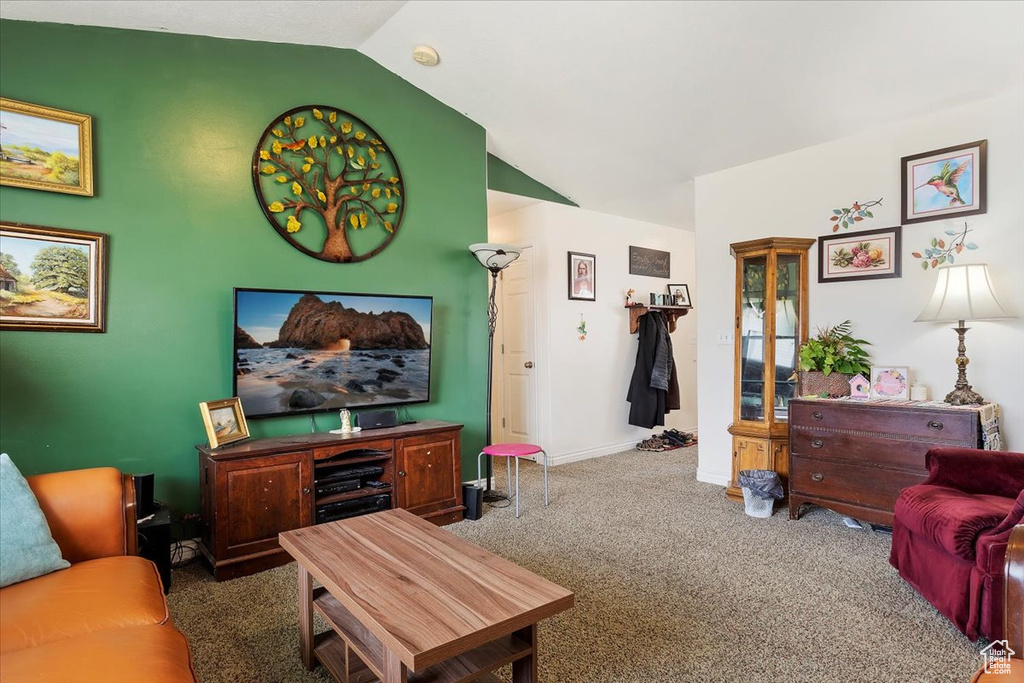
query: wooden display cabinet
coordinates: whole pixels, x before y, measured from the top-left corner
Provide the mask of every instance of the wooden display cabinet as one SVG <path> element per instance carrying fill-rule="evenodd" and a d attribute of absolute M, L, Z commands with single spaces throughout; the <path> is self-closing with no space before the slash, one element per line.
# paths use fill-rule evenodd
<path fill-rule="evenodd" d="M 200 551 L 218 580 L 242 576 L 286 563 L 291 559 L 278 545 L 278 533 L 315 524 L 317 507 L 385 494 L 391 496 L 390 507 L 404 508 L 441 526 L 462 519 L 460 425 L 430 420 L 413 424 L 344 435 L 321 433 L 249 440 L 214 449 L 199 444 L 201 532 Z M 364 488 L 316 496 L 317 471 L 357 465 L 379 465 L 384 471 L 377 479 L 387 485 L 383 488 Z"/>
<path fill-rule="evenodd" d="M 795 372 L 798 368 L 798 349 L 808 336 L 808 250 L 815 240 L 809 239 L 773 237 L 730 244 L 730 250 L 736 261 L 735 303 L 734 416 L 728 430 L 732 437 L 732 477 L 726 493 L 730 499 L 742 500 L 742 491 L 738 484 L 738 472 L 749 469 L 777 471 L 785 484 L 788 477 L 788 405 L 796 390 Z"/>

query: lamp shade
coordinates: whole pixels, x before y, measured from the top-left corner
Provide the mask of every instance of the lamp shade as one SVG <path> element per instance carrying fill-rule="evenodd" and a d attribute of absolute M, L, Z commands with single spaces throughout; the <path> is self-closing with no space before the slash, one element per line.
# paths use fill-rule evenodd
<path fill-rule="evenodd" d="M 493 271 L 500 271 L 521 256 L 520 250 L 513 245 L 496 243 L 477 243 L 469 246 L 469 250 L 473 253 L 483 267 Z"/>
<path fill-rule="evenodd" d="M 986 263 L 962 265 L 944 266 L 937 269 L 937 279 L 934 291 L 925 307 L 917 317 L 914 322 L 951 322 L 963 320 L 987 320 L 1013 317 L 1004 310 L 998 302 L 993 291 Z"/>

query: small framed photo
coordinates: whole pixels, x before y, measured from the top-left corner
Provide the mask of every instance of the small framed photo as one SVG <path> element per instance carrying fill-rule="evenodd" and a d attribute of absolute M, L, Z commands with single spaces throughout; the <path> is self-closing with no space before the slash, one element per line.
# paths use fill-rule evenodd
<path fill-rule="evenodd" d="M 818 256 L 819 262 L 818 283 L 858 280 L 897 278 L 901 277 L 901 225 L 890 228 L 822 236 L 818 238 Z"/>
<path fill-rule="evenodd" d="M 93 196 L 92 121 L 91 116 L 0 97 L 0 184 L 37 190 Z"/>
<path fill-rule="evenodd" d="M 682 306 L 691 307 L 690 297 L 687 284 L 668 284 L 669 300 L 669 305 Z"/>
<path fill-rule="evenodd" d="M 107 235 L 95 233 L 11 223 L 0 223 L 0 329 L 69 332 L 105 332 Z"/>
<path fill-rule="evenodd" d="M 909 399 L 909 392 L 908 367 L 871 367 L 870 398 L 898 399 Z"/>
<path fill-rule="evenodd" d="M 902 180 L 901 199 L 902 223 L 906 224 L 985 213 L 987 182 L 986 172 L 987 140 L 981 140 L 901 158 L 901 176 Z"/>
<path fill-rule="evenodd" d="M 568 252 L 568 299 L 573 300 L 596 301 L 596 255 L 574 252 Z"/>
<path fill-rule="evenodd" d="M 208 437 L 210 447 L 215 448 L 249 438 L 249 432 L 239 397 L 232 398 L 205 402 L 199 404 Z"/>

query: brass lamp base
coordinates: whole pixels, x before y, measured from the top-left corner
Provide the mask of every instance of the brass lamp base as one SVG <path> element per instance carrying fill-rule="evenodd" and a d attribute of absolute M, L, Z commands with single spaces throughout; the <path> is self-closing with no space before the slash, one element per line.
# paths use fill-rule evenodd
<path fill-rule="evenodd" d="M 945 402 L 954 405 L 972 405 L 985 403 L 985 399 L 979 394 L 973 390 L 966 377 L 966 368 L 970 360 L 966 357 L 965 334 L 968 329 L 964 325 L 964 321 L 960 319 L 958 327 L 953 328 L 958 334 L 959 341 L 958 350 L 958 355 L 955 362 L 958 368 L 958 378 L 954 390 L 946 395 Z"/>

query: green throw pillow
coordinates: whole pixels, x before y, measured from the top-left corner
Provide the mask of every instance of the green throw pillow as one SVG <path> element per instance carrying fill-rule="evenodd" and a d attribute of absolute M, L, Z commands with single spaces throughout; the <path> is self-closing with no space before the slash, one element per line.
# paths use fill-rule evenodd
<path fill-rule="evenodd" d="M 0 455 L 0 588 L 71 566 L 63 559 L 59 548 L 53 539 L 49 527 L 36 498 L 25 479 L 7 454 Z"/>

